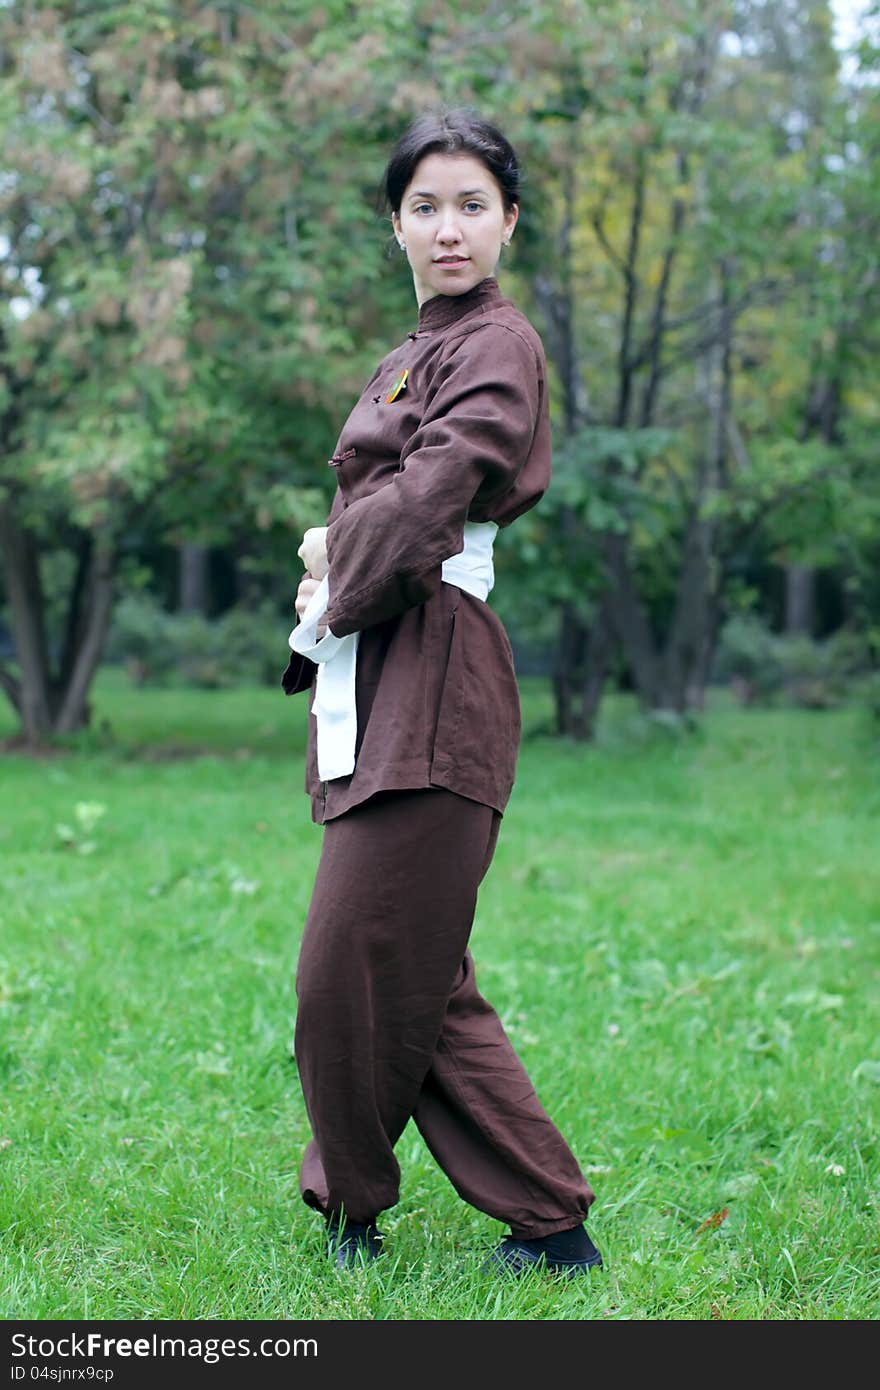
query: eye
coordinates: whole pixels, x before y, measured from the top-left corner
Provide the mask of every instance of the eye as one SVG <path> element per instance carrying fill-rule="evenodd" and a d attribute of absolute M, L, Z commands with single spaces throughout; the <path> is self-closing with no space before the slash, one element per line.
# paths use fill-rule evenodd
<path fill-rule="evenodd" d="M 478 211 L 482 211 L 482 205 L 476 201 L 470 200 L 464 205 L 466 209 L 467 208 L 473 208 Z"/>
<path fill-rule="evenodd" d="M 423 209 L 427 209 L 429 212 L 433 210 L 432 205 L 424 203 L 417 205 L 412 210 L 417 213 L 422 211 Z"/>

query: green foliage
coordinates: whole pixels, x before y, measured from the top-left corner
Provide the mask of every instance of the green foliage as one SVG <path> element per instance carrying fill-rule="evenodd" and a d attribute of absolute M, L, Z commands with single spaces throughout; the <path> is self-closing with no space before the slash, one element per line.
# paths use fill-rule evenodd
<path fill-rule="evenodd" d="M 777 658 L 777 640 L 763 621 L 754 615 L 742 614 L 728 620 L 722 630 L 716 654 L 714 673 L 717 679 L 733 682 L 735 692 L 742 703 L 764 702 L 779 689 L 782 683 L 782 675 Z"/>
<path fill-rule="evenodd" d="M 878 282 L 870 262 L 880 223 L 876 160 L 876 83 L 846 88 L 839 77 L 828 6 L 821 2 L 799 7 L 778 4 L 614 6 L 614 44 L 600 31 L 609 16 L 584 3 L 566 9 L 569 32 L 556 62 L 542 61 L 538 85 L 546 96 L 542 112 L 536 96 L 523 132 L 543 193 L 539 226 L 524 223 L 538 306 L 556 310 L 545 318 L 559 373 L 552 390 L 566 434 L 557 475 L 581 526 L 577 538 L 557 533 L 545 550 L 546 567 L 559 565 L 561 594 L 573 572 L 582 580 L 580 610 L 589 618 L 588 583 L 595 531 L 626 533 L 629 559 L 661 649 L 669 627 L 691 516 L 703 517 L 711 558 L 708 573 L 720 592 L 758 534 L 777 560 L 834 567 L 859 580 L 867 609 L 871 550 L 880 531 L 876 463 L 864 432 L 876 437 L 875 340 Z M 671 439 L 645 454 L 626 445 L 667 429 Z M 722 314 L 730 315 L 729 345 L 720 330 Z M 571 564 L 579 541 L 580 568 Z"/>
<path fill-rule="evenodd" d="M 352 96 L 352 76 L 379 53 L 373 36 L 382 14 L 319 13 L 295 0 L 278 0 L 232 16 L 224 6 L 174 7 L 153 1 L 107 7 L 6 5 L 0 8 L 0 45 L 8 56 L 0 98 L 6 177 L 1 199 L 6 246 L 0 268 L 0 401 L 6 444 L 0 468 L 0 502 L 11 508 L 15 525 L 41 554 L 82 553 L 89 535 L 121 566 L 146 547 L 190 539 L 249 551 L 257 540 L 267 555 L 289 554 L 291 539 L 325 517 L 333 478 L 326 466 L 337 431 L 388 333 L 381 320 L 413 318 L 409 283 L 383 287 L 383 247 L 366 186 L 385 132 L 363 143 L 370 116 Z M 73 564 L 67 564 L 67 591 L 50 594 L 45 625 L 35 597 L 27 619 L 37 635 L 46 627 L 49 651 L 60 651 L 75 591 Z M 388 101 L 397 79 L 392 64 L 371 102 Z"/>
<path fill-rule="evenodd" d="M 652 497 L 646 478 L 655 464 L 667 463 L 675 453 L 676 436 L 673 431 L 665 429 L 618 429 L 591 426 L 582 428 L 569 436 L 557 451 L 553 497 L 557 512 L 568 508 L 591 532 L 628 531 L 633 525 L 652 526 L 651 516 L 657 509 L 657 499 Z"/>
<path fill-rule="evenodd" d="M 171 634 L 174 619 L 150 596 L 143 593 L 124 596 L 117 604 L 105 651 L 106 659 L 111 662 L 124 662 L 133 681 L 137 684 L 159 684 L 168 679 L 175 667 L 176 655 Z"/>
<path fill-rule="evenodd" d="M 645 469 L 665 467 L 668 454 L 674 451 L 675 435 L 668 430 L 622 430 L 586 426 L 560 445 L 554 455 L 552 487 L 538 505 L 500 535 L 496 543 L 497 596 L 492 596 L 504 621 L 518 634 L 545 645 L 554 639 L 559 604 L 568 603 L 589 624 L 604 580 L 598 540 L 603 532 L 634 530 L 647 562 L 666 563 L 670 536 L 671 512 L 661 486 L 654 489 L 643 481 Z"/>
<path fill-rule="evenodd" d="M 264 603 L 254 609 L 242 607 L 232 608 L 212 625 L 216 632 L 223 664 L 235 673 L 237 683 L 255 683 L 277 687 L 280 682 L 280 675 L 290 656 L 287 638 L 296 621 L 296 614 L 292 607 L 287 615 L 279 615 L 277 608 L 269 603 Z"/>
<path fill-rule="evenodd" d="M 789 702 L 808 708 L 822 709 L 836 706 L 844 700 L 847 694 L 847 675 L 835 658 L 834 638 L 824 643 L 815 642 L 806 636 L 792 636 L 777 640 L 777 650 L 783 685 Z"/>
<path fill-rule="evenodd" d="M 324 516 L 333 478 L 323 461 L 369 370 L 416 320 L 411 281 L 402 257 L 392 257 L 374 197 L 388 148 L 413 115 L 436 104 L 473 104 L 510 134 L 527 169 L 515 244 L 502 262 L 502 283 L 542 330 L 548 350 L 558 472 L 540 515 L 517 524 L 501 562 L 527 627 L 545 630 L 564 601 L 589 622 L 603 578 L 593 537 L 626 530 L 641 596 L 661 637 L 672 609 L 688 517 L 694 509 L 712 522 L 718 576 L 759 531 L 782 562 L 833 564 L 859 582 L 864 625 L 880 614 L 873 563 L 880 523 L 875 451 L 878 195 L 876 82 L 844 84 L 837 70 L 827 5 L 681 0 L 572 0 L 475 8 L 460 1 L 376 0 L 368 5 L 277 0 L 246 7 L 12 3 L 0 7 L 0 45 L 9 56 L 0 93 L 6 175 L 0 205 L 9 250 L 0 263 L 0 404 L 6 436 L 0 490 L 44 554 L 76 553 L 85 531 L 108 543 L 120 560 L 186 538 L 229 547 L 282 575 L 294 536 Z M 719 315 L 731 314 L 729 427 L 720 465 L 706 469 L 719 384 Z M 57 649 L 74 568 L 51 560 L 48 631 Z M 225 679 L 202 633 L 191 633 L 205 678 Z M 877 47 L 866 39 L 859 56 L 865 74 L 876 69 Z"/>
<path fill-rule="evenodd" d="M 132 681 L 137 685 L 160 685 L 172 682 L 213 690 L 243 684 L 277 684 L 286 661 L 285 639 L 296 618 L 292 613 L 287 629 L 273 606 L 267 602 L 255 609 L 234 608 L 215 621 L 193 613 L 169 614 L 151 595 L 127 595 L 117 605 L 107 647 L 107 660 L 124 663 Z"/>
<path fill-rule="evenodd" d="M 843 629 L 824 642 L 818 642 L 802 635 L 775 635 L 756 614 L 742 614 L 729 619 L 722 629 L 714 669 L 716 678 L 730 682 L 738 699 L 744 704 L 771 703 L 780 700 L 801 707 L 819 709 L 836 707 L 862 688 L 871 675 L 872 655 L 869 643 L 861 633 Z"/>

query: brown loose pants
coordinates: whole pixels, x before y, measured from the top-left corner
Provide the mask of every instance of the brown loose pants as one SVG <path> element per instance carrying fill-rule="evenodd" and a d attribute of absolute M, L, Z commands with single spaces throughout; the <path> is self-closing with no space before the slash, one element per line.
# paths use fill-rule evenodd
<path fill-rule="evenodd" d="M 322 849 L 298 963 L 295 1053 L 313 1138 L 304 1155 L 299 1183 L 305 1202 L 325 1213 L 344 1212 L 352 1221 L 369 1221 L 398 1200 L 400 1171 L 393 1150 L 410 1117 L 459 1194 L 473 1206 L 505 1222 L 518 1237 L 547 1235 L 582 1222 L 594 1197 L 565 1141 L 545 1112 L 492 1007 L 478 994 L 468 943 L 480 883 L 492 860 L 501 817 L 492 808 L 440 788 L 382 793 L 324 825 Z"/>

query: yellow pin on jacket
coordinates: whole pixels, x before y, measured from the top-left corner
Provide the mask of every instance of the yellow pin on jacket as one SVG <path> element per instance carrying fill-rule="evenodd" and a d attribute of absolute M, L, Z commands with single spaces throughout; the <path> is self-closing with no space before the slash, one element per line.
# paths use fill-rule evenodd
<path fill-rule="evenodd" d="M 406 384 L 409 370 L 405 368 L 393 385 L 390 392 L 386 398 L 386 403 L 392 403 L 406 388 Z"/>

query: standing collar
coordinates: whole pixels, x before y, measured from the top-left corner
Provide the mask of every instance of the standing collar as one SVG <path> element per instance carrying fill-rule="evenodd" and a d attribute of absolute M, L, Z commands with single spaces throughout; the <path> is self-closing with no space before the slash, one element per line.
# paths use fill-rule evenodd
<path fill-rule="evenodd" d="M 418 327 L 419 331 L 440 329 L 448 326 L 478 307 L 486 307 L 501 301 L 503 298 L 496 277 L 491 276 L 485 278 L 460 296 L 439 294 L 423 302 L 419 310 Z"/>

